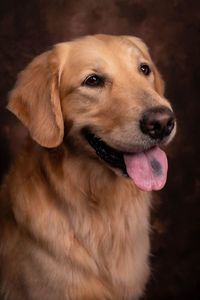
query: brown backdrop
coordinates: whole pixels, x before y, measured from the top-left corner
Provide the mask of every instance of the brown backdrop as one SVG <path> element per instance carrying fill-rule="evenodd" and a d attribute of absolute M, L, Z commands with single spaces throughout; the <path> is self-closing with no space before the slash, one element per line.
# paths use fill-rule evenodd
<path fill-rule="evenodd" d="M 7 101 L 7 96 L 15 81 L 17 73 L 36 55 L 47 49 L 53 44 L 61 41 L 65 41 L 82 35 L 95 33 L 126 34 L 139 36 L 149 45 L 151 54 L 158 66 L 166 82 L 166 95 L 171 101 L 175 110 L 178 122 L 178 135 L 168 150 L 169 164 L 169 174 L 168 183 L 162 192 L 155 194 L 154 199 L 154 207 L 152 211 L 152 277 L 146 291 L 145 300 L 180 299 L 200 299 L 200 282 L 199 237 L 200 179 L 199 153 L 198 149 L 200 136 L 198 131 L 200 122 L 199 118 L 200 108 L 199 90 L 200 68 L 199 62 L 200 50 L 200 8 L 199 1 L 175 0 L 75 0 L 42 0 L 2 0 L 0 6 L 0 76 L 0 179 L 9 167 L 12 156 L 16 154 L 24 136 L 24 129 L 11 114 L 4 109 Z"/>

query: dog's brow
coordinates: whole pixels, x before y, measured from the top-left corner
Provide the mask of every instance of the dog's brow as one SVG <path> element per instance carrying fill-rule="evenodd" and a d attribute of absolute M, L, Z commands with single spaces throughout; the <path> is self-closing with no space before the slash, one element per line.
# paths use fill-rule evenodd
<path fill-rule="evenodd" d="M 99 62 L 95 62 L 94 65 L 94 69 L 99 70 L 103 69 L 102 68 L 102 64 Z"/>
<path fill-rule="evenodd" d="M 97 62 L 95 62 L 93 66 L 92 65 L 91 70 L 95 73 L 101 74 L 102 76 L 109 77 L 109 73 L 108 75 L 106 71 L 105 72 L 105 67 L 103 67 L 103 65 L 101 63 Z"/>
<path fill-rule="evenodd" d="M 128 55 L 131 56 L 129 55 L 133 54 L 138 57 L 142 57 L 141 56 L 146 59 L 148 60 L 148 56 L 145 53 L 137 44 L 138 43 L 134 43 L 134 41 L 126 40 L 125 43 L 127 50 Z"/>
<path fill-rule="evenodd" d="M 129 46 L 127 49 L 127 53 L 129 56 L 134 53 L 134 55 L 139 57 L 140 55 L 141 57 L 142 52 L 135 46 Z"/>

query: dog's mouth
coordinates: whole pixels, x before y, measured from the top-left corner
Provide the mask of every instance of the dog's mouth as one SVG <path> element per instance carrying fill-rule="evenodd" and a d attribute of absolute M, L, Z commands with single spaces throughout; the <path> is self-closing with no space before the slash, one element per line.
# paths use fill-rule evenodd
<path fill-rule="evenodd" d="M 111 166 L 111 167 L 120 169 L 125 177 L 129 177 L 129 176 L 126 170 L 126 166 L 124 160 L 123 153 L 109 146 L 101 139 L 92 133 L 87 130 L 85 130 L 84 133 L 84 135 L 90 145 L 95 151 L 98 156 L 99 157 Z"/>
<path fill-rule="evenodd" d="M 166 182 L 168 165 L 166 154 L 157 146 L 154 147 L 139 153 L 124 153 L 115 149 L 111 147 L 100 138 L 86 129 L 82 132 L 90 145 L 95 151 L 98 157 L 108 163 L 112 168 L 116 168 L 121 170 L 124 176 L 132 179 L 137 187 L 144 191 L 159 190 L 163 188 Z"/>

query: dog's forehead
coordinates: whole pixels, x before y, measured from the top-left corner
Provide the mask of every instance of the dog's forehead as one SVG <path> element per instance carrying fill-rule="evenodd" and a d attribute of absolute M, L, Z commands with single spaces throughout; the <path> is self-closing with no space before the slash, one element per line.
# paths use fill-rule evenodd
<path fill-rule="evenodd" d="M 90 68 L 92 67 L 95 69 L 106 68 L 109 66 L 112 68 L 119 65 L 132 65 L 136 63 L 148 60 L 147 56 L 141 48 L 136 44 L 132 41 L 125 37 L 115 36 L 99 35 L 94 36 L 89 36 L 70 42 L 69 46 L 68 57 L 66 63 L 71 65 L 78 70 Z"/>
<path fill-rule="evenodd" d="M 115 36 L 97 35 L 95 36 L 90 36 L 78 41 L 74 44 L 74 50 L 77 49 L 77 50 L 82 52 L 82 54 L 86 54 L 86 56 L 90 55 L 95 58 L 97 56 L 103 57 L 107 58 L 112 59 L 113 56 L 118 57 L 125 57 L 126 55 L 131 56 L 131 55 L 136 58 L 142 56 L 144 56 L 144 54 L 138 46 L 131 41 L 123 37 Z"/>

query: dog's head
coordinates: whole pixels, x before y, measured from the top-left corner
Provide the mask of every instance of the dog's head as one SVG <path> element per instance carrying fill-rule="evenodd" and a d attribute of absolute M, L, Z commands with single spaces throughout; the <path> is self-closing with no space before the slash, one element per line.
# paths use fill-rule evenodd
<path fill-rule="evenodd" d="M 164 96 L 164 85 L 161 77 L 151 59 L 146 46 L 141 40 L 135 37 L 121 36 L 95 35 L 97 36 L 88 36 L 71 42 L 58 44 L 51 50 L 35 58 L 30 64 L 20 75 L 16 85 L 11 94 L 8 107 L 28 128 L 33 139 L 44 147 L 54 148 L 60 145 L 64 140 L 77 151 L 85 151 L 88 155 L 99 158 L 115 171 L 120 172 L 133 178 L 136 183 L 142 179 L 138 173 L 141 166 L 147 164 L 151 166 L 152 170 L 145 169 L 149 176 L 154 177 L 153 181 L 158 181 L 156 177 L 166 177 L 166 159 L 157 145 L 166 144 L 172 139 L 175 133 L 175 121 L 171 106 Z M 163 186 L 165 179 L 161 179 L 159 183 L 155 183 L 149 188 L 144 184 L 138 187 L 148 190 L 153 188 L 157 189 Z M 133 169 L 138 170 L 135 177 Z"/>

